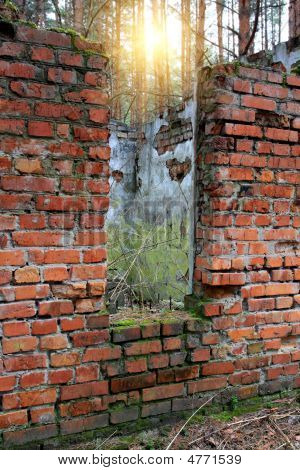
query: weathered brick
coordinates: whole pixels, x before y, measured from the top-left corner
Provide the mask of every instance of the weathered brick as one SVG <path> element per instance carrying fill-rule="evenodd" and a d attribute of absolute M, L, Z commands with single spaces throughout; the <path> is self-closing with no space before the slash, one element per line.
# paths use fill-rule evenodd
<path fill-rule="evenodd" d="M 83 384 L 63 386 L 61 389 L 61 400 L 63 401 L 68 400 L 88 397 L 102 395 L 106 395 L 108 392 L 108 381 L 99 381 L 97 382 L 88 382 Z"/>
<path fill-rule="evenodd" d="M 184 393 L 184 384 L 182 383 L 177 383 L 179 384 L 174 384 L 152 387 L 154 388 L 144 389 L 143 392 L 143 400 L 144 402 L 164 399 L 170 398 L 178 396 L 182 396 Z"/>
<path fill-rule="evenodd" d="M 156 373 L 144 373 L 146 374 L 137 375 L 121 378 L 111 379 L 111 389 L 113 393 L 117 393 L 125 391 L 138 389 L 147 387 L 151 387 L 155 385 L 156 379 Z"/>
<path fill-rule="evenodd" d="M 47 388 L 49 389 L 44 389 L 31 391 L 27 391 L 10 394 L 4 395 L 3 400 L 3 409 L 10 409 L 23 408 L 31 406 L 35 406 L 44 404 L 49 403 L 54 403 L 57 397 L 56 394 L 56 389 L 52 388 Z"/>

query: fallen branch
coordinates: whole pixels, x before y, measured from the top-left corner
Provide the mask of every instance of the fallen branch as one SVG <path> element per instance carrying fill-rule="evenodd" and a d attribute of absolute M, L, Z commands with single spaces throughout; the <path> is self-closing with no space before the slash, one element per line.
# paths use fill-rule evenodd
<path fill-rule="evenodd" d="M 186 426 L 191 420 L 200 410 L 201 409 L 209 403 L 224 390 L 222 390 L 211 397 L 198 408 L 188 419 L 180 429 L 178 432 L 167 447 L 166 450 L 169 450 L 177 438 Z"/>
<path fill-rule="evenodd" d="M 289 438 L 282 430 L 275 421 L 271 418 L 269 418 L 270 423 L 273 425 L 286 442 L 292 449 L 292 450 L 296 450 L 295 446 L 293 444 L 290 440 Z"/>

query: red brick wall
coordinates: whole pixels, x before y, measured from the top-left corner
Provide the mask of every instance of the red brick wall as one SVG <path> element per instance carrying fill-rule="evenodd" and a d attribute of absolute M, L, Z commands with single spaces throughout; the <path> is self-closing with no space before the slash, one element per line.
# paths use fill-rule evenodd
<path fill-rule="evenodd" d="M 0 430 L 41 423 L 54 423 L 56 419 L 55 402 L 64 392 L 64 384 L 99 380 L 99 365 L 92 370 L 81 365 L 81 357 L 86 346 L 106 342 L 108 338 L 108 317 L 95 316 L 103 307 L 106 273 L 106 235 L 103 230 L 104 216 L 108 206 L 108 175 L 109 155 L 107 126 L 109 115 L 106 87 L 106 58 L 100 54 L 85 52 L 94 46 L 76 38 L 74 44 L 71 36 L 49 31 L 40 31 L 24 26 L 16 26 L 14 35 L 0 40 L 0 242 L 0 331 L 2 336 L 0 354 Z M 31 435 L 31 431 L 25 432 L 25 440 L 57 434 L 56 424 L 49 424 Z M 96 386 L 93 381 L 85 387 L 106 387 L 100 380 Z M 18 441 L 18 430 L 15 438 L 6 434 L 5 440 Z"/>
<path fill-rule="evenodd" d="M 199 121 L 198 150 L 198 201 L 199 217 L 196 236 L 197 250 L 195 265 L 195 290 L 214 300 L 206 306 L 206 315 L 212 318 L 212 329 L 222 335 L 219 358 L 229 362 L 237 373 L 228 378 L 230 383 L 254 383 L 251 393 L 256 394 L 259 386 L 260 393 L 300 387 L 299 362 L 300 304 L 300 147 L 299 143 L 300 115 L 300 76 L 288 76 L 269 70 L 241 67 L 237 73 L 233 67 L 215 69 L 213 76 L 203 77 L 199 87 L 200 110 L 206 111 L 205 117 Z M 211 99 L 205 99 L 205 89 L 214 88 L 214 107 Z"/>
<path fill-rule="evenodd" d="M 207 319 L 109 330 L 109 320 L 103 309 L 106 269 L 104 218 L 108 205 L 108 115 L 106 86 L 105 57 L 85 51 L 93 46 L 67 35 L 17 26 L 15 36 L 0 41 L 0 211 L 1 237 L 0 265 L 0 326 L 2 335 L 0 357 L 0 445 L 5 447 L 50 439 L 147 417 L 198 407 L 215 389 L 220 391 L 219 400 L 227 401 L 233 394 L 243 398 L 299 387 L 299 350 L 300 312 L 298 308 L 300 275 L 299 228 L 299 101 L 300 79 L 264 70 L 241 68 L 237 76 L 233 68 L 202 75 L 203 87 L 199 83 L 198 188 L 199 216 L 194 290 L 212 300 L 203 307 Z"/>

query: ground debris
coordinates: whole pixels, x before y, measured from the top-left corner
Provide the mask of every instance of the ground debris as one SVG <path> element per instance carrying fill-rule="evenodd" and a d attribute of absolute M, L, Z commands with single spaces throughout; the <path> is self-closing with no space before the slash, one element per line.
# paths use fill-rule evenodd
<path fill-rule="evenodd" d="M 300 450 L 300 408 L 299 403 L 295 397 L 279 399 L 272 402 L 272 406 L 260 408 L 256 411 L 227 415 L 223 413 L 195 416 L 184 428 L 179 435 L 180 430 L 184 425 L 186 420 L 180 420 L 174 425 L 163 425 L 153 429 L 124 435 L 117 433 L 104 441 L 98 440 L 72 447 L 77 449 L 126 450 L 156 449 L 165 450 L 173 439 L 172 450 L 273 450 L 277 449 L 284 450 Z"/>

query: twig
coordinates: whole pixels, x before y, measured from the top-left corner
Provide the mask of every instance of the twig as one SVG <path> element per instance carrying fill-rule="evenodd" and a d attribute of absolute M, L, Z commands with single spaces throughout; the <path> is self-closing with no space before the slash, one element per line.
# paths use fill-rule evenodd
<path fill-rule="evenodd" d="M 98 448 L 98 450 L 100 446 L 100 449 L 104 444 L 105 443 L 113 436 L 117 433 L 117 430 L 116 430 L 111 434 L 103 441 Z"/>
<path fill-rule="evenodd" d="M 251 422 L 263 419 L 269 417 L 269 414 L 267 414 L 262 416 L 244 420 L 237 421 L 230 423 L 219 429 L 211 433 L 207 436 L 203 435 L 193 441 L 192 441 L 187 445 L 192 445 L 198 441 L 206 437 L 206 438 L 212 435 L 222 431 L 238 424 L 247 424 Z"/>
<path fill-rule="evenodd" d="M 271 423 L 277 430 L 287 443 L 293 450 L 296 450 L 295 446 L 293 444 L 290 440 L 289 438 L 282 430 L 275 421 L 271 418 L 269 418 L 269 419 Z"/>
<path fill-rule="evenodd" d="M 222 392 L 220 391 L 211 397 L 198 408 L 188 419 L 180 429 L 178 432 L 167 447 L 166 450 L 169 450 L 174 442 L 189 422 L 198 412 L 201 409 L 210 402 L 217 396 Z"/>

